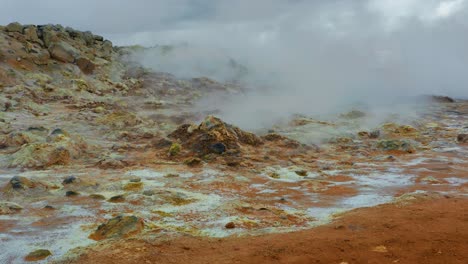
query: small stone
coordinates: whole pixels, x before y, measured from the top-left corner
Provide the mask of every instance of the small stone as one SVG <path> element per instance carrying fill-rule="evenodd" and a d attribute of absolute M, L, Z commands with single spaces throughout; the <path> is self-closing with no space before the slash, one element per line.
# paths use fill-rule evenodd
<path fill-rule="evenodd" d="M 111 238 L 115 238 L 126 237 L 139 233 L 143 230 L 144 226 L 143 219 L 135 216 L 123 216 L 121 215 L 114 218 L 108 220 L 107 222 L 100 225 L 95 232 L 90 235 L 90 239 L 99 240 Z"/>
<path fill-rule="evenodd" d="M 152 190 L 145 190 L 144 192 L 143 190 L 143 195 L 148 196 L 152 196 L 156 193 Z"/>
<path fill-rule="evenodd" d="M 77 196 L 80 194 L 78 192 L 74 191 L 67 191 L 65 195 L 65 196 L 70 197 Z"/>
<path fill-rule="evenodd" d="M 54 129 L 51 133 L 51 135 L 66 135 L 66 132 L 63 130 L 59 128 Z"/>
<path fill-rule="evenodd" d="M 296 174 L 303 177 L 307 176 L 308 172 L 305 170 L 299 170 L 294 172 L 296 173 Z"/>
<path fill-rule="evenodd" d="M 93 112 L 98 114 L 101 113 L 105 112 L 105 108 L 101 106 L 99 106 L 95 108 L 94 107 Z"/>
<path fill-rule="evenodd" d="M 174 178 L 179 177 L 179 174 L 176 174 L 171 173 L 167 174 L 163 177 L 168 178 Z"/>
<path fill-rule="evenodd" d="M 142 189 L 143 187 L 143 182 L 132 182 L 128 183 L 122 188 L 126 191 L 137 191 Z"/>
<path fill-rule="evenodd" d="M 141 178 L 137 177 L 130 179 L 129 181 L 133 183 L 141 182 Z"/>
<path fill-rule="evenodd" d="M 103 195 L 99 194 L 91 194 L 89 197 L 96 200 L 104 200 L 106 199 Z"/>
<path fill-rule="evenodd" d="M 384 253 L 388 252 L 387 248 L 385 246 L 381 245 L 379 246 L 377 246 L 372 249 L 372 251 L 380 253 Z"/>
<path fill-rule="evenodd" d="M 227 151 L 225 150 L 227 149 L 225 144 L 220 142 L 216 143 L 210 146 L 210 150 L 214 153 L 218 154 L 222 154 Z"/>
<path fill-rule="evenodd" d="M 274 179 L 280 179 L 280 175 L 276 172 L 272 172 L 269 174 L 269 178 L 270 177 Z"/>
<path fill-rule="evenodd" d="M 371 131 L 369 135 L 369 138 L 374 139 L 379 138 L 380 136 L 380 130 L 373 130 L 375 131 Z"/>
<path fill-rule="evenodd" d="M 227 229 L 234 229 L 236 227 L 234 222 L 230 222 L 226 224 L 225 227 Z"/>
<path fill-rule="evenodd" d="M 189 166 L 197 166 L 201 164 L 202 162 L 203 161 L 199 158 L 190 158 L 186 160 L 185 159 L 184 163 Z"/>
<path fill-rule="evenodd" d="M 36 250 L 28 254 L 25 258 L 26 261 L 35 261 L 42 260 L 53 254 L 49 250 L 43 249 L 38 249 L 40 250 Z"/>
<path fill-rule="evenodd" d="M 65 185 L 66 184 L 71 184 L 76 182 L 77 178 L 74 176 L 67 176 L 63 181 L 62 183 Z"/>
<path fill-rule="evenodd" d="M 28 179 L 24 177 L 20 176 L 15 176 L 11 179 L 10 180 L 10 184 L 13 189 L 17 190 L 21 189 L 32 188 L 34 187 L 34 183 Z"/>
<path fill-rule="evenodd" d="M 457 141 L 460 143 L 468 143 L 468 134 L 459 134 L 457 137 Z"/>
<path fill-rule="evenodd" d="M 55 210 L 55 208 L 54 207 L 50 205 L 46 205 L 44 208 L 44 209 L 51 210 Z"/>
<path fill-rule="evenodd" d="M 124 195 L 117 195 L 115 196 L 114 196 L 108 199 L 108 202 L 116 203 L 120 203 L 125 201 L 125 199 Z"/>
<path fill-rule="evenodd" d="M 11 202 L 0 202 L 0 215 L 7 214 L 12 214 L 20 211 L 24 208 L 18 204 Z"/>

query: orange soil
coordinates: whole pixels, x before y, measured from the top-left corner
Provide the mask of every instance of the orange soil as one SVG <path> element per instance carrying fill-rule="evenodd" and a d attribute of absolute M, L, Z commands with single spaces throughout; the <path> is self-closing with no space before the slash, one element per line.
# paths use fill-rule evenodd
<path fill-rule="evenodd" d="M 415 202 L 404 205 L 400 203 L 388 204 L 370 208 L 357 209 L 344 215 L 330 224 L 308 230 L 290 233 L 272 234 L 254 237 L 233 237 L 222 239 L 200 238 L 188 236 L 173 239 L 168 238 L 163 241 L 122 240 L 108 245 L 98 246 L 84 254 L 72 263 L 99 263 L 103 264 L 130 263 L 343 263 L 465 263 L 468 258 L 468 197 L 439 197 L 427 199 L 420 198 Z"/>

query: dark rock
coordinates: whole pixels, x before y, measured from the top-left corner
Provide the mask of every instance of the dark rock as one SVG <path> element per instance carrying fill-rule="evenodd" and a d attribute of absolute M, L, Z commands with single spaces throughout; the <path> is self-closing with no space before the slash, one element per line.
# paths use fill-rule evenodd
<path fill-rule="evenodd" d="M 104 39 L 102 36 L 98 35 L 93 35 L 94 40 L 101 41 L 105 40 Z"/>
<path fill-rule="evenodd" d="M 66 132 L 63 130 L 59 128 L 54 129 L 51 133 L 51 135 L 66 135 Z"/>
<path fill-rule="evenodd" d="M 112 238 L 117 238 L 126 237 L 140 233 L 144 229 L 144 224 L 143 219 L 135 216 L 124 216 L 120 215 L 107 221 L 107 222 L 100 225 L 95 232 L 90 235 L 90 238 L 96 240 L 100 240 Z"/>
<path fill-rule="evenodd" d="M 159 148 L 164 148 L 169 147 L 174 143 L 171 140 L 164 138 L 156 140 L 150 144 L 154 147 Z"/>
<path fill-rule="evenodd" d="M 210 148 L 213 153 L 220 154 L 224 153 L 226 150 L 226 146 L 222 143 L 216 143 L 212 145 L 211 144 Z"/>
<path fill-rule="evenodd" d="M 457 137 L 457 141 L 461 143 L 468 143 L 468 134 L 459 134 Z"/>
<path fill-rule="evenodd" d="M 34 187 L 34 183 L 28 179 L 24 177 L 20 176 L 15 176 L 11 179 L 10 180 L 10 184 L 12 188 L 17 190 L 21 189 L 32 188 Z"/>
<path fill-rule="evenodd" d="M 68 197 L 78 196 L 80 194 L 78 192 L 74 191 L 67 191 L 65 195 Z"/>
<path fill-rule="evenodd" d="M 369 134 L 369 138 L 374 139 L 375 139 L 380 137 L 380 130 L 373 130 L 375 131 L 371 131 Z"/>
<path fill-rule="evenodd" d="M 114 196 L 108 199 L 110 200 L 107 201 L 114 203 L 120 203 L 125 201 L 125 199 L 124 195 L 118 195 Z"/>
<path fill-rule="evenodd" d="M 454 103 L 455 101 L 454 99 L 447 96 L 439 96 L 433 95 L 431 96 L 430 97 L 431 101 L 442 103 Z"/>
<path fill-rule="evenodd" d="M 143 190 L 143 195 L 148 196 L 152 196 L 156 193 L 152 190 L 145 190 L 144 192 Z"/>
<path fill-rule="evenodd" d="M 82 37 L 85 42 L 87 46 L 92 46 L 94 43 L 94 38 L 93 34 L 89 31 L 86 31 L 82 33 Z"/>
<path fill-rule="evenodd" d="M 141 178 L 133 178 L 129 180 L 130 182 L 135 183 L 141 182 Z"/>
<path fill-rule="evenodd" d="M 66 184 L 71 184 L 75 182 L 76 182 L 77 178 L 74 176 L 67 176 L 63 181 L 62 183 L 65 185 Z"/>
<path fill-rule="evenodd" d="M 54 207 L 50 205 L 46 205 L 44 208 L 44 209 L 51 210 L 55 210 L 55 208 Z"/>
<path fill-rule="evenodd" d="M 294 172 L 296 173 L 296 174 L 300 176 L 304 177 L 308 175 L 308 172 L 305 170 L 299 170 Z"/>
<path fill-rule="evenodd" d="M 225 227 L 225 228 L 230 229 L 234 229 L 236 227 L 234 222 L 230 222 L 226 224 Z"/>
<path fill-rule="evenodd" d="M 27 131 L 32 132 L 44 132 L 48 131 L 48 129 L 42 126 L 32 126 L 28 127 Z"/>

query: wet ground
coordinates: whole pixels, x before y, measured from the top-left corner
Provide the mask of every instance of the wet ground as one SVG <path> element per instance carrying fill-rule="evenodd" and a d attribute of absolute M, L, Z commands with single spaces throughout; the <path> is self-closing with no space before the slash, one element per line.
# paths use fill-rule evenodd
<path fill-rule="evenodd" d="M 414 122 L 415 131 L 405 128 L 401 131 L 398 125 L 393 125 L 385 138 L 413 140 L 414 150 L 384 150 L 374 147 L 380 140 L 356 135 L 362 129 L 352 120 L 318 123 L 310 119 L 302 124 L 277 128 L 279 133 L 307 143 L 311 133 L 324 132 L 332 124 L 334 130 L 345 131 L 353 136 L 334 137 L 319 146 L 321 150 L 294 151 L 290 153 L 275 153 L 275 145 L 267 145 L 260 150 L 246 151 L 246 163 L 236 168 L 214 161 L 193 168 L 178 160 L 171 161 L 157 149 L 133 149 L 124 151 L 125 156 L 140 162 L 121 168 L 96 166 L 78 162 L 68 166 L 54 166 L 45 170 L 0 169 L 0 186 L 7 186 L 13 176 L 22 176 L 36 182 L 37 188 L 15 191 L 4 189 L 1 200 L 16 203 L 24 208 L 18 212 L 0 215 L 0 240 L 3 249 L 0 253 L 0 259 L 8 263 L 23 263 L 26 254 L 37 249 L 49 249 L 53 254 L 41 262 L 64 261 L 86 254 L 81 263 L 95 263 L 102 258 L 115 263 L 145 263 L 129 260 L 124 262 L 114 250 L 104 257 L 103 245 L 128 244 L 131 249 L 120 254 L 132 254 L 143 244 L 113 239 L 97 242 L 88 237 L 98 225 L 113 217 L 123 214 L 134 215 L 144 219 L 145 229 L 137 238 L 151 244 L 169 240 L 182 241 L 189 235 L 188 247 L 203 251 L 197 243 L 207 243 L 202 238 L 231 238 L 215 249 L 220 254 L 225 246 L 245 248 L 244 236 L 264 235 L 248 243 L 262 243 L 263 239 L 270 239 L 268 234 L 305 230 L 337 221 L 344 213 L 357 208 L 370 207 L 402 200 L 412 202 L 422 196 L 442 195 L 448 197 L 458 197 L 457 202 L 465 207 L 468 187 L 468 145 L 456 141 L 456 135 L 465 129 L 468 123 L 468 103 L 434 104 L 430 112 Z M 306 263 L 307 256 L 290 259 L 293 250 L 286 254 L 272 253 L 272 258 L 255 256 L 247 261 L 232 256 L 229 261 L 254 262 L 260 258 L 265 261 Z M 373 215 L 382 213 L 377 209 L 362 211 L 380 221 L 391 213 L 400 214 L 399 208 L 392 205 L 383 209 L 385 213 L 380 217 Z M 289 238 L 323 232 L 311 230 L 287 235 L 271 235 L 273 239 Z M 101 251 L 96 257 L 77 247 L 98 247 Z M 152 263 L 148 244 L 144 244 L 146 253 L 138 256 Z M 402 214 L 411 210 L 425 210 L 423 206 L 433 206 L 427 202 L 412 209 L 403 209 Z M 428 212 L 432 220 L 445 211 Z M 252 256 L 251 250 L 239 249 L 244 257 Z M 467 227 L 457 218 L 452 218 L 457 227 Z M 96 133 L 83 130 L 83 134 L 88 133 L 91 140 L 98 137 Z M 77 180 L 69 184 L 63 181 L 73 175 Z M 450 214 L 457 216 L 461 211 L 449 208 Z M 398 227 L 404 228 L 404 219 L 399 219 Z M 449 243 L 458 244 L 464 235 Z M 76 133 L 81 132 L 70 125 L 69 129 Z M 67 195 L 67 191 L 75 191 L 77 195 Z M 169 257 L 162 262 L 175 263 Z M 356 213 L 343 217 L 354 219 Z M 450 216 L 443 223 L 450 225 Z M 214 262 L 225 260 L 213 258 Z M 460 259 L 454 257 L 454 264 Z M 198 263 L 206 263 L 200 258 Z M 305 245 L 298 248 L 304 251 Z"/>

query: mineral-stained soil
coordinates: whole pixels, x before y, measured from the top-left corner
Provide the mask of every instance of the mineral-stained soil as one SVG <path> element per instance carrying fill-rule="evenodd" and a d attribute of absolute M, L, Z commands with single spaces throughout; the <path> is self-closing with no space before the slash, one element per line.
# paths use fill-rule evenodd
<path fill-rule="evenodd" d="M 442 263 L 466 263 L 468 256 L 466 245 L 468 238 L 468 201 L 466 197 L 418 197 L 416 201 L 400 202 L 362 209 L 357 209 L 345 214 L 330 224 L 304 231 L 257 236 L 235 237 L 221 239 L 190 237 L 183 236 L 171 240 L 165 239 L 157 242 L 141 240 L 134 240 L 123 243 L 119 242 L 110 245 L 102 245 L 86 253 L 73 263 L 242 263 Z"/>
<path fill-rule="evenodd" d="M 421 100 L 401 102 L 415 111 L 409 115 L 397 113 L 383 117 L 369 109 L 354 109 L 340 114 L 325 116 L 293 116 L 287 121 L 261 131 L 247 131 L 215 115 L 224 109 L 199 110 L 196 103 L 215 94 L 222 97 L 245 93 L 246 88 L 236 83 L 221 83 L 204 77 L 185 79 L 141 67 L 130 55 L 141 47 L 114 47 L 111 42 L 89 32 L 83 32 L 57 25 L 24 26 L 16 23 L 0 29 L 0 263 L 23 263 L 28 260 L 43 263 L 228 263 L 462 263 L 467 256 L 463 247 L 467 241 L 468 144 L 465 139 L 468 132 L 468 101 L 440 96 L 424 96 Z"/>

